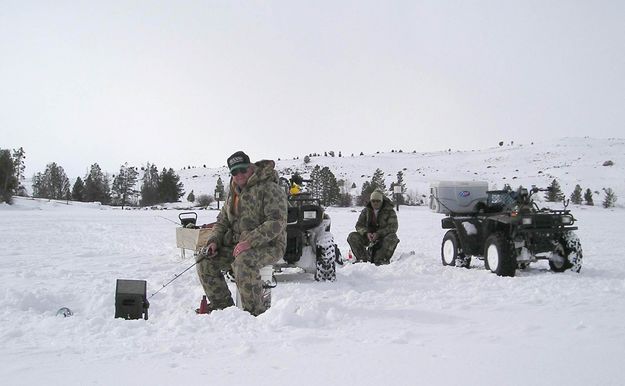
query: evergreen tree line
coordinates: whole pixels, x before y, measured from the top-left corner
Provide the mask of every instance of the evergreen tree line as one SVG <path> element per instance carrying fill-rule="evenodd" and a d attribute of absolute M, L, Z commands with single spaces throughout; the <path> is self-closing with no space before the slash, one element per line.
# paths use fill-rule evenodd
<path fill-rule="evenodd" d="M 380 190 L 384 195 L 390 198 L 393 203 L 404 205 L 419 205 L 420 203 L 416 197 L 410 197 L 407 193 L 407 189 L 404 180 L 404 174 L 401 170 L 397 172 L 396 181 L 392 182 L 387 192 L 386 183 L 384 177 L 384 172 L 378 168 L 374 173 L 370 181 L 364 182 L 361 188 L 361 192 L 357 199 L 357 205 L 366 205 L 370 198 L 371 193 L 376 190 Z M 399 186 L 399 193 L 395 193 L 395 188 Z"/>
<path fill-rule="evenodd" d="M 69 180 L 63 168 L 54 162 L 46 165 L 46 170 L 35 174 L 33 178 L 33 197 L 41 198 L 71 200 L 83 202 L 99 202 L 123 207 L 140 205 L 147 206 L 163 202 L 176 202 L 184 194 L 183 187 L 179 177 L 172 168 L 165 168 L 159 173 L 156 165 L 148 163 L 145 168 L 140 189 L 135 189 L 140 174 L 136 167 L 130 166 L 126 163 L 120 167 L 118 174 L 112 176 L 113 180 L 111 185 L 109 175 L 103 172 L 97 163 L 91 165 L 89 172 L 83 179 L 78 177 L 71 188 Z"/>
<path fill-rule="evenodd" d="M 311 193 L 313 197 L 318 198 L 322 206 L 331 206 L 350 207 L 355 203 L 358 205 L 366 205 L 372 192 L 377 189 L 383 192 L 385 195 L 393 197 L 396 202 L 403 205 L 412 205 L 418 202 L 406 198 L 407 194 L 406 185 L 404 181 L 403 171 L 397 172 L 397 180 L 391 183 L 389 192 L 386 185 L 384 177 L 384 173 L 380 168 L 376 169 L 370 181 L 363 182 L 360 194 L 355 197 L 351 195 L 350 190 L 357 187 L 353 182 L 350 187 L 345 180 L 337 180 L 333 172 L 327 167 L 322 168 L 317 164 L 313 169 L 310 175 L 310 181 L 307 186 L 307 190 Z M 399 186 L 401 194 L 393 194 L 395 186 Z"/>
<path fill-rule="evenodd" d="M 113 175 L 112 185 L 107 174 L 103 172 L 97 163 L 91 165 L 89 172 L 82 180 L 79 176 L 72 186 L 62 167 L 53 161 L 47 165 L 45 171 L 37 173 L 33 176 L 33 197 L 53 199 L 92 202 L 124 206 L 129 205 L 139 205 L 148 206 L 163 202 L 176 202 L 184 194 L 183 187 L 179 177 L 172 168 L 163 168 L 160 174 L 156 165 L 148 163 L 140 169 L 144 172 L 139 190 L 135 189 L 140 174 L 136 167 L 125 164 L 121 166 L 117 175 Z M 338 180 L 329 168 L 316 165 L 310 175 L 311 179 L 308 188 L 314 197 L 319 198 L 322 205 L 350 207 L 355 199 L 349 192 L 356 185 L 346 186 L 345 180 Z M 0 202 L 10 202 L 13 195 L 25 195 L 25 189 L 23 185 L 26 155 L 22 147 L 16 150 L 0 149 Z M 371 193 L 377 189 L 394 198 L 397 203 L 403 205 L 416 204 L 406 192 L 403 171 L 398 171 L 396 181 L 392 182 L 387 192 L 383 171 L 377 168 L 370 181 L 363 182 L 360 195 L 355 198 L 356 205 L 365 205 L 368 201 Z M 569 197 L 570 202 L 576 204 L 594 205 L 593 192 L 588 187 L 585 192 L 578 183 Z M 549 202 L 560 202 L 566 198 L 558 182 L 555 178 L 544 198 Z M 602 204 L 604 208 L 614 207 L 618 197 L 611 188 L 603 188 L 604 194 Z M 225 200 L 226 194 L 223 182 L 219 176 L 215 190 L 221 201 Z M 209 205 L 215 198 L 209 195 L 200 195 L 196 200 L 202 205 Z M 187 199 L 195 203 L 196 198 L 192 190 Z M 400 187 L 401 194 L 393 194 L 396 186 Z M 328 153 L 333 156 L 333 152 Z"/>
<path fill-rule="evenodd" d="M 583 203 L 590 206 L 594 206 L 593 193 L 589 187 L 582 195 L 583 189 L 578 183 L 569 197 L 570 202 L 574 204 L 580 205 Z M 565 200 L 565 195 L 562 191 L 560 185 L 555 178 L 550 185 L 550 190 L 545 195 L 545 200 L 549 202 L 559 202 Z M 603 190 L 605 195 L 601 205 L 605 208 L 614 207 L 617 200 L 617 196 L 611 188 L 603 188 Z"/>

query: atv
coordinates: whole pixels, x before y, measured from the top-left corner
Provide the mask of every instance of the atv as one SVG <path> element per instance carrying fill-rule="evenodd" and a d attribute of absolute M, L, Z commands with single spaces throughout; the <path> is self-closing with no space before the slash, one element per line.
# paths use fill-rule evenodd
<path fill-rule="evenodd" d="M 575 272 L 580 272 L 582 265 L 582 250 L 580 241 L 574 231 L 578 229 L 574 224 L 576 220 L 570 211 L 566 209 L 567 201 L 563 210 L 554 210 L 539 207 L 532 199 L 532 195 L 540 191 L 549 191 L 551 188 L 541 189 L 534 186 L 529 190 L 520 186 L 515 192 L 507 184 L 503 190 L 486 191 L 481 200 L 469 212 L 459 213 L 454 211 L 453 201 L 447 198 L 446 217 L 442 219 L 442 229 L 448 229 L 443 238 L 441 248 L 441 261 L 444 266 L 457 266 L 469 268 L 472 255 L 484 261 L 485 268 L 500 276 L 514 276 L 517 269 L 525 269 L 531 263 L 547 259 L 551 271 L 562 272 L 569 269 Z M 434 202 L 443 203 L 438 197 L 430 197 Z M 471 193 L 468 189 L 461 192 L 465 197 Z"/>
<path fill-rule="evenodd" d="M 289 180 L 283 177 L 279 180 L 288 197 L 287 234 L 287 243 L 285 256 L 273 266 L 278 270 L 287 267 L 298 267 L 309 273 L 313 273 L 316 281 L 334 281 L 336 277 L 336 264 L 341 263 L 339 250 L 330 231 L 331 225 L 331 219 L 322 206 L 319 199 L 312 197 L 311 193 L 301 190 L 302 184 L 311 182 L 296 174 Z"/>

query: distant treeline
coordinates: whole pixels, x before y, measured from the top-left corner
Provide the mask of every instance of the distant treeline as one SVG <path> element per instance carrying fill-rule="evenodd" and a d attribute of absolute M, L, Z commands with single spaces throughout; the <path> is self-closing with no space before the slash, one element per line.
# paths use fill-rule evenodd
<path fill-rule="evenodd" d="M 166 202 L 177 202 L 185 193 L 180 178 L 172 168 L 164 168 L 159 172 L 155 164 L 148 163 L 139 169 L 126 163 L 120 166 L 118 174 L 110 176 L 102 171 L 98 163 L 92 164 L 87 175 L 82 178 L 78 177 L 72 185 L 62 166 L 52 161 L 46 167 L 45 171 L 35 173 L 32 182 L 32 197 L 41 198 L 93 202 L 119 206 L 149 206 Z M 370 180 L 363 183 L 359 195 L 352 195 L 351 191 L 356 188 L 355 183 L 344 180 L 337 180 L 333 172 L 327 167 L 317 165 L 312 168 L 309 179 L 306 183 L 306 189 L 325 206 L 339 206 L 366 205 L 372 192 L 377 189 L 381 191 L 395 203 L 403 205 L 422 205 L 424 196 L 415 191 L 407 192 L 403 170 L 398 171 L 388 190 L 385 181 L 385 173 L 379 168 L 375 170 Z M 21 147 L 16 150 L 0 149 L 0 202 L 10 203 L 13 195 L 24 196 L 28 193 L 23 185 L 25 165 L 25 151 Z M 584 193 L 579 183 L 569 197 L 570 203 L 579 204 L 594 205 L 593 192 L 589 187 Z M 566 198 L 555 178 L 544 198 L 549 202 L 561 202 Z M 602 206 L 606 208 L 613 207 L 618 199 L 612 188 L 603 188 L 604 196 Z M 187 197 L 188 201 L 204 206 L 209 205 L 216 197 L 204 194 L 196 198 L 193 190 Z M 219 177 L 215 190 L 222 202 L 225 198 L 226 192 L 222 181 Z M 302 183 L 302 179 L 297 169 L 288 183 Z M 321 156 L 315 152 L 304 157 L 304 164 L 310 163 L 312 157 Z M 323 156 L 335 157 L 334 151 L 329 151 Z M 142 174 L 140 188 L 136 189 L 141 170 Z M 338 157 L 343 157 L 339 150 Z"/>
<path fill-rule="evenodd" d="M 104 204 L 120 206 L 148 206 L 165 202 L 176 202 L 184 193 L 183 186 L 179 177 L 172 168 L 163 168 L 160 174 L 156 165 L 149 163 L 140 169 L 143 173 L 140 189 L 136 189 L 140 173 L 137 168 L 126 163 L 121 166 L 117 175 L 110 176 L 102 171 L 98 163 L 92 164 L 87 175 L 77 178 L 72 185 L 63 168 L 54 161 L 46 165 L 45 171 L 35 173 L 32 180 L 32 197 L 39 198 L 69 200 L 85 202 L 100 202 Z M 25 151 L 21 148 L 11 151 L 0 148 L 0 202 L 11 203 L 12 195 L 27 196 L 27 191 L 24 186 Z"/>

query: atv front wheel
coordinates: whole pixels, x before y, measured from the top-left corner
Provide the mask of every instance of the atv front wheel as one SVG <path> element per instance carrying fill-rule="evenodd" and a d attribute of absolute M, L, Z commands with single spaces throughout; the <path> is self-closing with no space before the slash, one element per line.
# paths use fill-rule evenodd
<path fill-rule="evenodd" d="M 486 238 L 484 256 L 485 268 L 498 275 L 499 276 L 514 276 L 516 271 L 516 260 L 513 255 L 509 244 L 503 234 L 499 233 L 491 234 L 487 239 Z"/>
<path fill-rule="evenodd" d="M 555 247 L 549 260 L 550 269 L 555 272 L 563 272 L 568 269 L 579 273 L 581 269 L 583 255 L 580 241 L 577 235 L 574 232 L 570 231 L 565 233 L 555 245 Z"/>

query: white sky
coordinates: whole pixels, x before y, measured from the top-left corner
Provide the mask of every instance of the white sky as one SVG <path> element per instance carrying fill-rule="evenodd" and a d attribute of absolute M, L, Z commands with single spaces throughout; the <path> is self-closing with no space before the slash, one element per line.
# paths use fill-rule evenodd
<path fill-rule="evenodd" d="M 625 1 L 298 1 L 56 1 L 0 0 L 0 148 L 24 147 L 27 154 L 27 176 L 43 170 L 52 160 L 64 167 L 69 177 L 84 176 L 90 164 L 98 162 L 104 170 L 114 174 L 124 162 L 139 166 L 149 161 L 160 167 L 219 166 L 236 150 L 243 149 L 254 159 L 288 157 L 332 150 L 346 154 L 397 149 L 423 151 L 490 147 L 500 140 L 523 142 L 565 136 L 622 137 L 625 124 Z"/>

